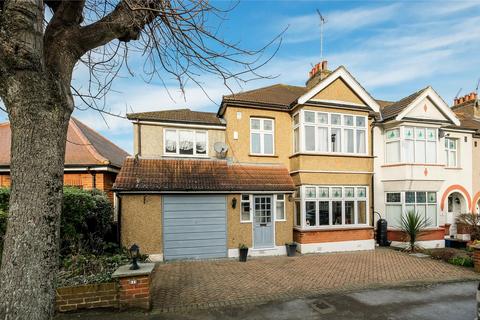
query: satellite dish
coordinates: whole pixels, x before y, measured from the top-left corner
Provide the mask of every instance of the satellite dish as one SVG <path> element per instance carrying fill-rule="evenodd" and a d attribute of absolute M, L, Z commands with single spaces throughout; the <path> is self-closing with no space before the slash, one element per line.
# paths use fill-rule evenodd
<path fill-rule="evenodd" d="M 214 145 L 214 149 L 220 158 L 224 158 L 226 155 L 226 151 L 227 153 L 228 148 L 227 144 L 223 142 L 216 142 Z"/>

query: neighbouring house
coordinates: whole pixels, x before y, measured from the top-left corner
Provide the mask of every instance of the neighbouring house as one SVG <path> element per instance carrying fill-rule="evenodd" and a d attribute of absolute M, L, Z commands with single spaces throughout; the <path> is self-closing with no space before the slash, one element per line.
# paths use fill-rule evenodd
<path fill-rule="evenodd" d="M 462 238 L 457 233 L 455 219 L 460 213 L 472 212 L 477 203 L 472 203 L 472 197 L 478 189 L 472 171 L 475 164 L 473 147 L 479 125 L 474 126 L 470 117 L 460 116 L 456 109 L 452 110 L 430 86 L 396 102 L 384 102 L 381 111 L 381 120 L 374 126 L 375 156 L 374 164 L 375 180 L 374 208 L 389 222 L 388 238 L 393 241 L 393 245 L 403 245 L 406 240 L 404 235 L 399 229 L 402 215 L 409 211 L 416 211 L 428 220 L 429 226 L 421 236 L 419 240 L 420 245 L 426 248 L 444 247 L 444 237 L 446 233 Z M 445 232 L 445 224 L 452 226 Z"/>
<path fill-rule="evenodd" d="M 73 117 L 72 117 L 69 124 L 67 136 L 64 177 L 64 185 L 88 189 L 96 188 L 107 193 L 112 202 L 114 201 L 112 187 L 116 177 L 128 153 L 123 150 L 101 135 L 97 132 Z M 8 122 L 0 124 L 0 187 L 10 187 L 10 150 L 11 136 L 10 125 Z"/>
<path fill-rule="evenodd" d="M 195 112 L 186 109 L 132 114 L 128 115 L 134 126 L 134 157 L 128 158 L 117 178 L 114 188 L 121 200 L 119 214 L 123 244 L 127 246 L 136 243 L 154 259 L 171 259 L 217 257 L 233 257 L 238 255 L 238 245 L 244 244 L 251 248 L 249 255 L 274 255 L 285 254 L 285 243 L 295 241 L 301 253 L 361 250 L 374 249 L 373 224 L 373 124 L 380 116 L 380 106 L 343 66 L 329 72 L 326 61 L 313 67 L 305 88 L 280 84 L 224 97 L 218 113 Z"/>

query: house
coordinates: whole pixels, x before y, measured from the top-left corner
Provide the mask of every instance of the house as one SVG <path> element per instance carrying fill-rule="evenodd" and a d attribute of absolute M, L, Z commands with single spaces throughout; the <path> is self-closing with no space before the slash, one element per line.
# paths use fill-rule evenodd
<path fill-rule="evenodd" d="M 69 186 L 74 186 L 86 189 L 95 188 L 106 192 L 113 203 L 113 196 L 112 187 L 116 177 L 128 153 L 123 150 L 101 135 L 72 116 L 68 127 L 65 160 L 64 185 Z M 11 136 L 10 125 L 8 122 L 0 124 L 0 187 L 10 187 L 10 142 Z"/>
<path fill-rule="evenodd" d="M 398 230 L 401 222 L 401 217 L 409 211 L 415 211 L 428 220 L 428 227 L 420 238 L 420 245 L 426 248 L 444 247 L 444 234 L 457 236 L 455 218 L 461 213 L 471 212 L 476 204 L 472 202 L 472 195 L 478 190 L 478 185 L 474 185 L 472 170 L 474 163 L 473 141 L 478 127 L 472 126 L 471 120 L 466 117 L 461 117 L 448 106 L 433 88 L 427 87 L 395 102 L 383 102 L 380 119 L 375 125 L 373 132 L 375 144 L 374 174 L 374 210 L 387 220 L 389 227 L 388 238 L 393 241 L 392 245 L 402 245 L 405 240 L 404 234 Z M 445 224 L 451 225 L 450 230 L 445 231 Z"/>
<path fill-rule="evenodd" d="M 238 254 L 238 245 L 244 244 L 251 248 L 250 255 L 274 255 L 285 254 L 284 243 L 295 241 L 301 253 L 364 250 L 374 249 L 373 207 L 374 155 L 373 130 L 375 122 L 380 116 L 380 105 L 343 66 L 330 72 L 325 61 L 312 68 L 305 88 L 280 84 L 224 97 L 217 114 L 191 111 L 187 109 L 130 114 L 134 129 L 134 157 L 128 158 L 116 180 L 114 188 L 121 200 L 119 214 L 122 242 L 126 246 L 136 243 L 153 259 L 166 260 L 187 258 L 234 257 Z"/>

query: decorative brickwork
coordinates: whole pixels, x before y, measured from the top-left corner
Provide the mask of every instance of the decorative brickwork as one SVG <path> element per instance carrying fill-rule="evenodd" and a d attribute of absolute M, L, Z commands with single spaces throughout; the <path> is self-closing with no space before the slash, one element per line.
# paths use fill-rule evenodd
<path fill-rule="evenodd" d="M 294 241 L 301 244 L 315 243 L 334 242 L 348 241 L 359 240 L 366 240 L 373 239 L 374 235 L 373 227 L 367 227 L 365 228 L 350 229 L 322 230 L 302 231 L 294 230 Z"/>
<path fill-rule="evenodd" d="M 78 286 L 58 288 L 56 296 L 56 307 L 57 311 L 62 312 L 74 311 L 82 309 L 103 308 L 118 308 L 118 288 L 117 283 L 105 283 L 103 284 L 82 285 Z"/>
<path fill-rule="evenodd" d="M 119 279 L 119 300 L 121 309 L 134 308 L 149 310 L 151 307 L 150 286 L 151 282 L 151 275 L 143 275 L 141 276 L 133 276 Z"/>

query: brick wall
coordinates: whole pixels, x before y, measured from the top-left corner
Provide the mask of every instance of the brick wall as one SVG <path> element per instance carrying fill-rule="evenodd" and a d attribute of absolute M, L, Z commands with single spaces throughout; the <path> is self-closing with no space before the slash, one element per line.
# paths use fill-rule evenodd
<path fill-rule="evenodd" d="M 118 287 L 117 283 L 106 283 L 102 284 L 85 285 L 70 287 L 58 288 L 56 296 L 56 309 L 60 312 L 65 312 L 83 309 L 102 308 L 118 308 Z"/>
<path fill-rule="evenodd" d="M 353 229 L 347 229 L 325 230 L 318 230 L 304 231 L 294 230 L 294 241 L 301 244 L 315 243 L 334 242 L 348 241 L 359 240 L 366 240 L 373 239 L 374 236 L 373 231 L 373 227 L 365 227 L 367 228 Z"/>
<path fill-rule="evenodd" d="M 1 174 L 0 172 L 0 187 L 10 187 L 11 180 L 10 182 L 10 176 L 7 174 Z"/>
<path fill-rule="evenodd" d="M 119 301 L 121 309 L 134 308 L 144 309 L 148 310 L 151 306 L 150 291 L 151 275 L 143 275 L 139 276 L 134 276 L 122 278 L 119 279 Z"/>
<path fill-rule="evenodd" d="M 474 268 L 475 272 L 480 272 L 480 248 L 476 246 L 473 247 L 474 251 L 473 257 L 474 263 Z"/>
<path fill-rule="evenodd" d="M 434 228 L 436 229 L 432 229 L 426 230 L 420 234 L 420 236 L 416 239 L 419 241 L 442 240 L 444 239 L 445 233 L 445 229 L 443 228 Z M 405 233 L 399 230 L 388 230 L 387 232 L 387 236 L 389 241 L 396 241 L 403 242 L 407 241 L 408 238 Z"/>

